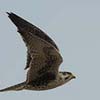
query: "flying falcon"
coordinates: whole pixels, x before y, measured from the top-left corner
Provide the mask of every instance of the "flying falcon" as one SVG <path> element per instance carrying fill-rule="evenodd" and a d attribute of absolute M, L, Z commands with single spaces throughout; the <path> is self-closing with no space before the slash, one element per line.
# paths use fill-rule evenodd
<path fill-rule="evenodd" d="M 0 92 L 7 91 L 14 91 L 26 89 L 27 90 L 46 90 L 55 88 L 62 85 L 66 83 L 72 79 L 76 78 L 75 77 L 71 72 L 61 72 L 59 71 L 59 67 L 63 60 L 59 50 L 54 41 L 44 32 L 37 27 L 33 25 L 27 21 L 15 14 L 11 12 L 12 13 L 8 13 L 7 11 L 8 16 L 10 19 L 16 26 L 18 30 L 17 30 L 20 34 L 22 38 L 26 45 L 27 49 L 27 61 L 25 69 L 29 70 L 27 72 L 26 80 L 23 82 L 13 86 L 8 87 L 4 89 L 0 90 Z"/>

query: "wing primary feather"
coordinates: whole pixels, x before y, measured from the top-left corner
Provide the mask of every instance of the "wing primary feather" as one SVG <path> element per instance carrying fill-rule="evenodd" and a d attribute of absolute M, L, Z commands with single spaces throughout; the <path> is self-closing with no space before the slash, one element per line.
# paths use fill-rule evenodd
<path fill-rule="evenodd" d="M 51 44 L 59 51 L 58 47 L 57 46 L 53 40 L 44 32 L 40 29 L 34 25 L 25 20 L 17 15 L 11 12 L 12 13 L 6 12 L 8 15 L 8 16 L 11 20 L 16 26 L 21 33 L 21 30 L 28 31 L 26 32 L 31 32 L 33 36 L 34 35 L 35 35 L 43 39 Z"/>

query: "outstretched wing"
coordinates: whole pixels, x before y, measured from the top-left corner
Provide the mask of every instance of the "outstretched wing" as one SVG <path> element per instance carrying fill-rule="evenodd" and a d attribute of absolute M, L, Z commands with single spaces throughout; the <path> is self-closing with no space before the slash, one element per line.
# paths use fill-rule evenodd
<path fill-rule="evenodd" d="M 31 32 L 32 34 L 30 35 L 35 35 L 50 43 L 51 44 L 59 51 L 58 47 L 57 46 L 53 40 L 47 35 L 45 34 L 47 33 L 45 33 L 37 27 L 34 25 L 33 25 L 22 18 L 17 15 L 13 13 L 8 13 L 8 12 L 6 13 L 10 16 L 9 17 L 13 23 L 17 26 L 19 32 L 20 30 L 20 33 L 22 29 L 28 33 Z M 27 54 L 27 61 L 25 69 L 27 69 L 29 66 L 30 60 L 31 62 L 31 58 L 28 52 Z M 26 41 L 24 38 L 22 39 L 25 41 Z"/>
<path fill-rule="evenodd" d="M 28 66 L 25 67 L 30 69 L 28 69 L 27 78 L 27 83 L 29 83 L 36 80 L 36 79 L 40 79 L 44 77 L 47 78 L 48 75 L 51 80 L 50 76 L 51 78 L 51 75 L 53 79 L 56 75 L 57 75 L 59 66 L 61 64 L 62 60 L 62 58 L 58 50 L 52 43 L 53 42 L 49 42 L 46 40 L 45 39 L 33 34 L 34 33 L 28 30 L 28 25 L 27 27 L 22 24 L 23 27 L 18 27 L 18 31 L 22 37 L 24 41 L 26 44 L 28 51 L 28 56 L 29 54 L 28 59 L 29 57 L 27 64 Z M 9 14 L 9 18 L 12 20 L 15 20 L 10 17 L 14 15 L 12 12 L 11 15 L 8 13 Z"/>
<path fill-rule="evenodd" d="M 50 43 L 51 44 L 59 51 L 58 47 L 57 46 L 53 40 L 44 32 L 40 29 L 34 25 L 25 20 L 17 15 L 11 12 L 12 13 L 8 13 L 8 12 L 6 13 L 10 16 L 9 17 L 16 26 L 17 26 L 18 30 L 22 29 L 28 32 L 31 32 L 33 36 L 34 35 L 35 35 Z"/>

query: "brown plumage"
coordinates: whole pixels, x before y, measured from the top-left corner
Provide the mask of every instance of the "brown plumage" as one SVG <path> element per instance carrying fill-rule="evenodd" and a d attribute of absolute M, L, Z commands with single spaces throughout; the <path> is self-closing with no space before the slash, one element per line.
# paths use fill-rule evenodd
<path fill-rule="evenodd" d="M 43 90 L 50 89 L 56 87 L 65 83 L 65 81 L 63 81 L 62 75 L 64 76 L 63 72 L 58 72 L 59 66 L 62 62 L 62 57 L 59 52 L 59 50 L 54 41 L 45 33 L 41 30 L 35 26 L 26 21 L 20 17 L 13 13 L 8 13 L 7 11 L 8 16 L 13 23 L 17 26 L 18 31 L 22 37 L 26 45 L 27 49 L 27 61 L 25 69 L 28 69 L 26 80 L 26 81 L 17 85 L 13 86 L 12 87 L 1 90 L 0 91 L 15 90 L 29 89 L 30 90 Z M 68 79 L 66 82 L 72 79 L 72 78 L 76 78 L 71 74 L 73 73 L 64 72 Z M 59 83 L 57 82 L 58 80 L 59 82 Z M 62 81 L 61 79 L 62 77 Z"/>

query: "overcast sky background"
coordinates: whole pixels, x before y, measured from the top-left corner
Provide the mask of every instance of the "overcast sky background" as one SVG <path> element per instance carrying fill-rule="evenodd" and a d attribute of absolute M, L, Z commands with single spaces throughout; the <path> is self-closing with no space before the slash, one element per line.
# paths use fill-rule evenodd
<path fill-rule="evenodd" d="M 100 100 L 100 0 L 0 0 L 0 88 L 5 88 L 6 86 L 10 86 L 21 82 L 25 80 L 26 76 L 26 71 L 24 71 L 24 69 L 26 62 L 26 48 L 19 34 L 17 33 L 16 28 L 8 18 L 5 12 L 8 11 L 14 12 L 39 27 L 47 33 L 56 43 L 60 49 L 60 51 L 63 57 L 64 61 L 60 68 L 60 70 L 69 71 L 73 72 L 76 76 L 77 78 L 62 86 L 51 90 L 43 91 L 26 91 L 26 90 L 18 92 L 8 92 L 0 93 L 0 100 L 55 100 Z"/>

